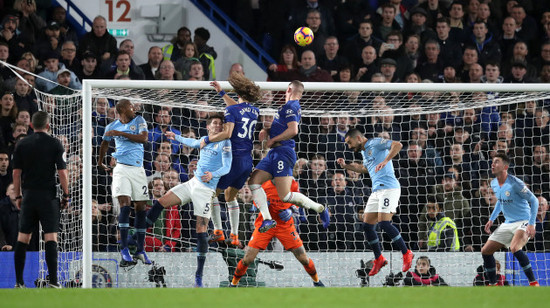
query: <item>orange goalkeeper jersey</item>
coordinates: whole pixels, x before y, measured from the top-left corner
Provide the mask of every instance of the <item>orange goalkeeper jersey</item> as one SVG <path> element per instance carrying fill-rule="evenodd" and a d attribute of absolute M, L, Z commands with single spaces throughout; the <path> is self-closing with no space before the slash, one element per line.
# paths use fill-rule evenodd
<path fill-rule="evenodd" d="M 278 226 L 285 224 L 291 225 L 293 222 L 292 218 L 286 222 L 281 221 L 278 214 L 280 210 L 284 210 L 290 208 L 294 204 L 283 202 L 279 197 L 275 186 L 271 180 L 265 182 L 262 186 L 266 194 L 267 198 L 269 211 L 273 219 L 277 222 Z M 297 182 L 293 179 L 291 186 L 291 192 L 299 192 L 299 186 Z M 255 225 L 257 228 L 263 221 L 263 217 L 260 213 L 256 220 Z"/>

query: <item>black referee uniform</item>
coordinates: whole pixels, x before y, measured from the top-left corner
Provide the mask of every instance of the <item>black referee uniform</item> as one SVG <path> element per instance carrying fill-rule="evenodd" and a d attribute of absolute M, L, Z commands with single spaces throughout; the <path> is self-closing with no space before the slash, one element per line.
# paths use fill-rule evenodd
<path fill-rule="evenodd" d="M 40 221 L 45 234 L 58 232 L 60 215 L 60 201 L 57 197 L 56 174 L 61 170 L 66 173 L 66 164 L 63 158 L 64 148 L 59 140 L 44 132 L 37 132 L 17 142 L 13 155 L 13 170 L 20 172 L 22 195 L 19 229 L 19 234 L 31 234 Z M 46 263 L 49 271 L 50 287 L 59 287 L 57 280 L 57 241 L 46 239 L 45 248 Z M 18 240 L 14 254 L 14 259 L 17 283 L 15 287 L 24 287 L 23 276 L 26 254 L 27 244 Z M 68 198 L 67 194 L 64 198 Z"/>

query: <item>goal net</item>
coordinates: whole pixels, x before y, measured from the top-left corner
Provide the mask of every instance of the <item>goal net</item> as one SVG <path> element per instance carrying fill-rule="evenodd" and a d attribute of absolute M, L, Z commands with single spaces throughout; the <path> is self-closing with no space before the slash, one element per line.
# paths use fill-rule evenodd
<path fill-rule="evenodd" d="M 504 151 L 513 159 L 509 171 L 523 180 L 536 195 L 549 199 L 550 188 L 548 148 L 549 142 L 549 94 L 546 85 L 489 84 L 374 84 L 306 83 L 304 96 L 301 100 L 302 118 L 296 148 L 298 160 L 294 173 L 302 192 L 314 200 L 327 206 L 331 215 L 331 225 L 325 230 L 314 212 L 296 213 L 295 220 L 300 236 L 324 283 L 329 286 L 376 286 L 400 284 L 401 254 L 384 232 L 379 232 L 384 255 L 390 262 L 379 274 L 369 279 L 361 276 L 373 256 L 362 229 L 362 213 L 372 188 L 368 175 L 341 170 L 336 161 L 340 157 L 349 162 L 362 162 L 361 154 L 350 151 L 344 143 L 344 135 L 351 128 L 357 128 L 369 138 L 380 137 L 402 142 L 403 150 L 393 161 L 396 176 L 401 184 L 400 204 L 393 219 L 403 238 L 417 258 L 426 254 L 435 270 L 452 286 L 470 286 L 482 261 L 480 250 L 488 237 L 483 228 L 497 200 L 490 187 L 492 157 L 499 149 Z M 111 175 L 98 168 L 98 151 L 105 126 L 116 118 L 114 104 L 121 99 L 130 99 L 149 125 L 149 142 L 145 148 L 145 165 L 152 199 L 160 197 L 168 189 L 193 177 L 199 152 L 166 140 L 163 133 L 168 129 L 185 136 L 198 138 L 206 135 L 206 120 L 211 113 L 224 111 L 224 103 L 207 82 L 109 81 L 84 81 L 82 96 L 58 97 L 40 93 L 39 100 L 45 109 L 61 99 L 71 103 L 54 105 L 53 134 L 65 140 L 71 185 L 72 205 L 62 215 L 60 272 L 64 284 L 100 287 L 192 287 L 195 267 L 195 222 L 191 205 L 186 205 L 165 210 L 158 223 L 147 232 L 146 249 L 155 266 L 138 265 L 133 268 L 119 268 L 117 223 L 118 207 L 110 192 Z M 312 286 L 309 277 L 291 253 L 284 252 L 280 243 L 273 241 L 248 274 L 247 284 L 255 286 L 289 287 Z M 241 252 L 212 244 L 207 257 L 204 282 L 208 288 L 226 285 Z M 262 113 L 255 130 L 269 127 L 277 110 L 284 102 L 284 93 L 288 83 L 258 82 L 264 93 L 263 99 L 255 104 Z M 526 245 L 540 285 L 549 283 L 546 252 L 550 247 L 549 229 L 540 231 L 537 224 L 537 236 Z M 238 196 L 241 213 L 239 230 L 241 242 L 249 242 L 257 212 L 252 205 L 250 191 L 245 187 Z M 511 254 L 502 251 L 496 254 L 503 275 L 514 285 L 526 284 L 527 280 Z M 442 214 L 453 220 L 447 231 L 436 232 L 436 222 L 442 217 L 428 212 L 436 202 Z M 253 155 L 256 164 L 266 153 L 260 143 L 255 143 Z M 222 220 L 228 237 L 229 218 L 221 195 Z M 105 163 L 116 164 L 110 155 L 114 149 L 112 143 Z M 284 269 L 280 271 L 270 262 L 283 263 Z M 221 82 L 222 86 L 229 91 L 229 83 Z"/>

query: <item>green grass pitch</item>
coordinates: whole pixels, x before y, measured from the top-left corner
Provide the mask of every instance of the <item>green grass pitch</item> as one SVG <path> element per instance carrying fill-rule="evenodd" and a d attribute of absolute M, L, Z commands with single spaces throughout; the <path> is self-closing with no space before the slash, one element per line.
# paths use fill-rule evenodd
<path fill-rule="evenodd" d="M 213 307 L 259 307 L 263 308 L 270 307 L 286 308 L 295 307 L 395 307 L 399 308 L 420 307 L 459 307 L 463 308 L 482 307 L 547 307 L 550 302 L 550 293 L 548 288 L 512 287 L 419 287 L 415 288 L 244 288 L 230 289 L 226 288 L 214 289 L 49 289 L 0 289 L 1 307 L 57 307 L 93 308 L 104 307 L 149 307 L 153 308 L 198 307 L 204 308 Z"/>

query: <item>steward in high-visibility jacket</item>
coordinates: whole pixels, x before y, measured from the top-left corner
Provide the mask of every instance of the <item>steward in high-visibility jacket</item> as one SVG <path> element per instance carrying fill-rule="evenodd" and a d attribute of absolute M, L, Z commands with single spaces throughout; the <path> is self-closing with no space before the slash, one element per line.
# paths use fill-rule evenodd
<path fill-rule="evenodd" d="M 429 229 L 427 245 L 429 251 L 460 251 L 460 243 L 457 228 L 455 222 L 450 218 L 445 216 L 443 212 L 441 211 L 437 202 L 432 203 L 428 201 L 427 208 L 427 214 L 429 219 L 432 220 Z"/>

